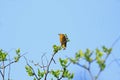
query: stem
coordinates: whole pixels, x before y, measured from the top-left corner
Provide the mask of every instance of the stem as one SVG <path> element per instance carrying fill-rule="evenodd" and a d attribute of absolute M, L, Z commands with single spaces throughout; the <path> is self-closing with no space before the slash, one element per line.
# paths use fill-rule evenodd
<path fill-rule="evenodd" d="M 95 76 L 95 80 L 97 80 L 100 75 L 102 71 L 100 69 L 96 77 Z"/>
<path fill-rule="evenodd" d="M 3 79 L 4 76 L 1 70 L 0 69 L 0 73 Z"/>
<path fill-rule="evenodd" d="M 43 80 L 47 80 L 47 74 L 48 76 L 50 66 L 52 61 L 53 61 L 53 57 L 55 56 L 55 53 L 54 53 L 51 58 L 49 63 L 47 67 L 47 70 L 45 75 L 45 79 Z"/>
<path fill-rule="evenodd" d="M 3 62 L 3 80 L 4 80 L 5 74 L 5 72 L 4 61 Z"/>
<path fill-rule="evenodd" d="M 24 59 L 25 59 L 27 64 L 32 70 L 37 80 L 39 80 L 39 79 L 36 74 L 34 70 L 29 64 L 25 56 L 24 55 Z"/>
<path fill-rule="evenodd" d="M 10 80 L 10 77 L 11 65 L 9 65 L 8 77 L 8 80 Z M 10 56 L 9 57 L 9 63 L 11 63 Z"/>
<path fill-rule="evenodd" d="M 89 73 L 92 80 L 94 80 L 92 73 L 90 69 L 91 67 L 91 63 L 89 61 L 89 66 L 87 70 L 88 70 Z"/>

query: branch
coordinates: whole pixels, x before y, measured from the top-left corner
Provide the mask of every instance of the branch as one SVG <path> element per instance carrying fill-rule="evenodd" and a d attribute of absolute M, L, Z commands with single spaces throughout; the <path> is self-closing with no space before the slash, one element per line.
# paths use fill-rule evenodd
<path fill-rule="evenodd" d="M 120 39 L 120 35 L 113 43 L 111 46 L 112 49 Z"/>
<path fill-rule="evenodd" d="M 3 60 L 3 80 L 4 80 L 5 76 L 5 70 L 4 65 L 5 65 Z"/>
<path fill-rule="evenodd" d="M 43 57 L 44 57 L 45 56 L 47 62 L 48 65 L 48 62 L 47 57 L 45 55 L 45 53 L 44 53 L 41 58 L 43 69 L 45 73 L 45 67 L 48 67 L 46 66 L 44 67 Z"/>
<path fill-rule="evenodd" d="M 120 39 L 120 36 L 112 43 L 111 48 L 113 48 Z M 97 80 L 102 71 L 101 68 L 98 73 L 96 78 L 94 79 Z M 105 62 L 104 62 L 105 64 L 108 58 L 109 58 L 110 54 L 105 57 Z M 116 61 L 115 59 L 116 63 L 119 63 Z M 112 60 L 112 62 L 113 62 L 113 61 Z M 111 63 L 111 62 L 110 61 L 110 63 Z"/>
<path fill-rule="evenodd" d="M 0 73 L 3 79 L 4 76 L 1 70 L 0 69 Z"/>
<path fill-rule="evenodd" d="M 89 61 L 89 64 L 88 71 L 92 80 L 94 80 L 92 73 L 90 69 L 91 69 L 91 63 Z"/>
<path fill-rule="evenodd" d="M 39 79 L 36 74 L 34 70 L 29 64 L 26 57 L 24 56 L 25 61 L 26 59 L 26 64 L 31 68 L 37 80 L 39 80 Z"/>
<path fill-rule="evenodd" d="M 64 71 L 63 71 L 61 77 L 56 80 L 61 80 L 63 77 Z M 71 63 L 72 62 L 68 63 L 68 66 L 67 64 L 65 68 L 63 68 L 63 70 L 66 69 Z"/>
<path fill-rule="evenodd" d="M 47 72 L 46 70 L 45 79 L 43 80 L 47 80 L 47 76 L 49 72 L 49 68 L 51 64 L 52 60 L 53 62 L 53 58 L 55 55 L 55 53 L 54 53 L 51 58 L 49 63 L 47 67 Z"/>
<path fill-rule="evenodd" d="M 11 66 L 9 65 L 8 77 L 8 80 L 10 80 L 10 76 Z M 10 55 L 8 55 L 9 57 L 9 64 L 11 62 L 10 57 Z"/>
<path fill-rule="evenodd" d="M 13 61 L 8 64 L 4 66 L 2 67 L 4 68 L 0 68 L 1 69 L 5 68 L 10 65 L 16 62 L 17 61 Z M 20 56 L 20 58 L 24 56 L 24 55 L 28 53 L 24 53 L 24 54 Z"/>

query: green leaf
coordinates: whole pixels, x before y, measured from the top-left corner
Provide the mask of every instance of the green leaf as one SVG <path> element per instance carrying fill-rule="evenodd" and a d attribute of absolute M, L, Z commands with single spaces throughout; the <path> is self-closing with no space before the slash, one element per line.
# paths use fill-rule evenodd
<path fill-rule="evenodd" d="M 70 61 L 74 64 L 76 64 L 78 60 L 71 58 L 70 57 Z"/>
<path fill-rule="evenodd" d="M 102 53 L 97 47 L 96 52 L 96 56 L 100 57 L 100 59 L 103 55 L 103 51 Z"/>
<path fill-rule="evenodd" d="M 17 57 L 14 57 L 15 62 L 18 62 L 20 57 L 19 56 L 15 56 Z"/>
<path fill-rule="evenodd" d="M 64 60 L 60 58 L 59 57 L 59 61 L 62 67 L 66 67 L 67 62 L 68 64 L 68 59 L 64 59 Z"/>
<path fill-rule="evenodd" d="M 105 69 L 106 65 L 104 64 L 101 65 L 101 70 L 103 71 Z"/>
<path fill-rule="evenodd" d="M 63 73 L 63 77 L 68 77 L 68 70 L 65 69 Z"/>
<path fill-rule="evenodd" d="M 109 49 L 104 46 L 102 47 L 103 49 L 103 51 L 109 55 L 111 53 L 112 49 L 113 48 L 109 48 Z"/>
<path fill-rule="evenodd" d="M 16 51 L 16 54 L 19 54 L 20 53 L 20 49 L 19 47 Z"/>
<path fill-rule="evenodd" d="M 104 71 L 102 70 L 104 70 L 106 65 L 105 64 L 105 60 L 98 60 L 97 62 L 100 68 L 100 70 Z"/>
<path fill-rule="evenodd" d="M 54 77 L 59 78 L 60 72 L 60 70 L 53 71 L 53 69 L 51 72 Z"/>
<path fill-rule="evenodd" d="M 38 76 L 41 77 L 41 73 L 39 69 L 38 70 Z"/>
<path fill-rule="evenodd" d="M 34 76 L 34 74 L 32 70 L 32 67 L 27 65 L 26 67 L 25 65 L 26 72 L 27 72 L 29 76 Z"/>
<path fill-rule="evenodd" d="M 36 78 L 33 79 L 36 80 Z"/>
<path fill-rule="evenodd" d="M 108 49 L 108 53 L 109 55 L 112 51 L 112 48 Z"/>
<path fill-rule="evenodd" d="M 107 48 L 104 46 L 102 47 L 104 52 L 106 53 L 107 52 Z"/>
<path fill-rule="evenodd" d="M 16 56 L 14 58 L 15 62 L 18 62 L 20 58 L 20 49 L 19 47 L 16 51 Z"/>
<path fill-rule="evenodd" d="M 84 54 L 81 49 L 79 52 L 81 58 L 84 57 Z"/>
<path fill-rule="evenodd" d="M 84 55 L 84 56 L 86 60 L 86 61 L 91 62 L 92 59 L 90 58 L 91 54 L 91 51 L 88 49 L 86 49 L 86 51 Z"/>
<path fill-rule="evenodd" d="M 38 74 L 39 78 L 43 78 L 43 77 L 45 73 L 40 71 L 40 69 L 38 69 Z"/>
<path fill-rule="evenodd" d="M 0 53 L 0 61 L 4 61 L 8 59 L 6 58 L 8 54 L 4 52 L 3 51 L 1 48 Z"/>
<path fill-rule="evenodd" d="M 60 47 L 62 46 L 53 45 L 53 52 L 56 53 L 63 48 Z"/>
<path fill-rule="evenodd" d="M 67 76 L 69 80 L 71 80 L 74 76 L 73 72 L 72 74 L 70 73 L 68 73 L 68 76 Z"/>

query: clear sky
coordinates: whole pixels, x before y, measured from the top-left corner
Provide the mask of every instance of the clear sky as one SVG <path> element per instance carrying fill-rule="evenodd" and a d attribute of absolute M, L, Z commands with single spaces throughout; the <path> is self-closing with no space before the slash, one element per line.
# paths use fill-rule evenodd
<path fill-rule="evenodd" d="M 55 45 L 60 45 L 59 40 L 58 34 L 61 33 L 65 33 L 69 36 L 70 41 L 66 50 L 60 52 L 56 56 L 56 60 L 60 57 L 65 58 L 65 56 L 74 56 L 77 51 L 81 49 L 84 50 L 88 48 L 92 49 L 99 48 L 103 45 L 110 47 L 115 40 L 115 39 L 119 37 L 120 33 L 120 0 L 0 0 L 0 48 L 1 48 L 7 51 L 11 50 L 9 54 L 11 55 L 11 57 L 15 55 L 14 50 L 20 47 L 23 53 L 28 52 L 26 56 L 28 59 L 33 60 L 37 62 L 39 62 L 42 54 L 46 52 L 49 57 L 52 53 L 52 45 L 57 44 Z M 101 75 L 99 80 L 120 80 L 120 66 L 114 62 L 109 66 L 105 69 L 105 70 Z M 19 63 L 13 65 L 12 68 L 12 73 L 11 78 L 14 80 L 32 80 L 32 78 L 28 77 L 24 69 L 25 63 L 24 59 L 22 58 Z M 118 41 L 118 43 L 114 46 L 112 54 L 107 62 L 108 65 L 114 58 L 120 58 L 120 41 Z M 75 78 L 72 80 L 80 80 L 80 76 L 83 75 L 83 70 L 77 66 L 71 66 L 70 69 L 71 70 L 75 72 Z"/>

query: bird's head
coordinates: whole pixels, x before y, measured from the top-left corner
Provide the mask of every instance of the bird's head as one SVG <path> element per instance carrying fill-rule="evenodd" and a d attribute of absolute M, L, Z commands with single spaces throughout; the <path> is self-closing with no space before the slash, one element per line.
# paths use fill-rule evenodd
<path fill-rule="evenodd" d="M 63 33 L 60 33 L 58 34 L 59 36 L 64 35 Z"/>

